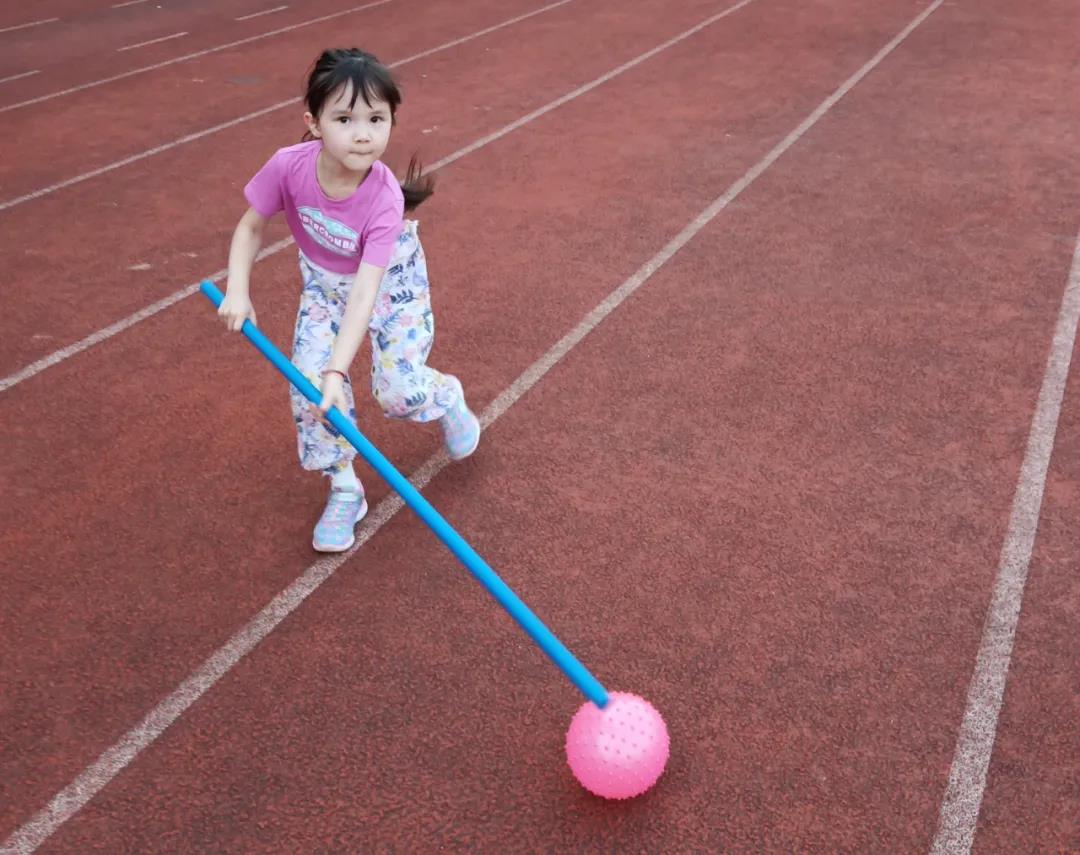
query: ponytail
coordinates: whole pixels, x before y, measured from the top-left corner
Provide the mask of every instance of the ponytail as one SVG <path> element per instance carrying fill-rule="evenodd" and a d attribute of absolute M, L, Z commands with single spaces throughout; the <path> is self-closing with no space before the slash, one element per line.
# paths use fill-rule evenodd
<path fill-rule="evenodd" d="M 430 175 L 425 175 L 418 155 L 414 154 L 411 158 L 404 179 L 400 183 L 404 199 L 404 207 L 406 212 L 412 211 L 434 193 L 435 179 Z"/>

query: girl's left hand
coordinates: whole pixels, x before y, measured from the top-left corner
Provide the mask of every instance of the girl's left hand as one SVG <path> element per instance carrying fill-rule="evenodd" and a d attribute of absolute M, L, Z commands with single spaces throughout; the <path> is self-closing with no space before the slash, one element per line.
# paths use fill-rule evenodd
<path fill-rule="evenodd" d="M 341 373 L 334 371 L 328 371 L 324 374 L 321 386 L 322 400 L 319 406 L 319 415 L 324 418 L 331 406 L 336 406 L 341 413 L 347 414 L 348 409 L 347 402 L 344 392 L 344 378 Z"/>

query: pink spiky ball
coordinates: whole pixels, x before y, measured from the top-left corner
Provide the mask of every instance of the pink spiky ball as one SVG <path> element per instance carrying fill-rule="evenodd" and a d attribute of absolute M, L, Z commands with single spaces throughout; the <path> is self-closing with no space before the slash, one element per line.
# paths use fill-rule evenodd
<path fill-rule="evenodd" d="M 640 795 L 652 787 L 662 774 L 669 756 L 670 740 L 666 724 L 657 710 L 647 701 L 633 693 L 611 692 L 605 707 L 601 709 L 591 702 L 586 702 L 573 717 L 566 738 L 566 752 L 569 765 L 575 777 L 587 790 L 601 797 L 611 799 L 626 799 Z"/>

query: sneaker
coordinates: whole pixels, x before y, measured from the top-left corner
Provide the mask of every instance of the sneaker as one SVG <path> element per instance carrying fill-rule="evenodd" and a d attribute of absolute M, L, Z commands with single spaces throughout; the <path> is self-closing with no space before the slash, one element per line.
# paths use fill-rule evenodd
<path fill-rule="evenodd" d="M 448 455 L 453 460 L 461 460 L 472 454 L 478 446 L 481 430 L 479 420 L 467 407 L 460 383 L 458 383 L 458 396 L 455 403 L 440 420 Z"/>
<path fill-rule="evenodd" d="M 321 552 L 343 552 L 352 547 L 355 542 L 354 527 L 367 513 L 368 507 L 364 494 L 360 491 L 337 488 L 333 488 L 331 492 L 325 509 L 314 530 L 313 545 L 314 549 Z"/>

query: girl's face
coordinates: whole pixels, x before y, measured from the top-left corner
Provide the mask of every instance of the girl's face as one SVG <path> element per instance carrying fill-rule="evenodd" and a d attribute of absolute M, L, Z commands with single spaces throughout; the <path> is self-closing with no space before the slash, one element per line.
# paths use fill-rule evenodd
<path fill-rule="evenodd" d="M 350 83 L 330 95 L 317 118 L 307 111 L 304 118 L 312 134 L 323 141 L 324 151 L 351 173 L 366 173 L 377 159 L 381 157 L 388 145 L 392 124 L 389 103 L 371 98 L 371 107 L 361 97 L 357 97 L 351 109 L 349 103 L 352 97 L 352 84 Z"/>

